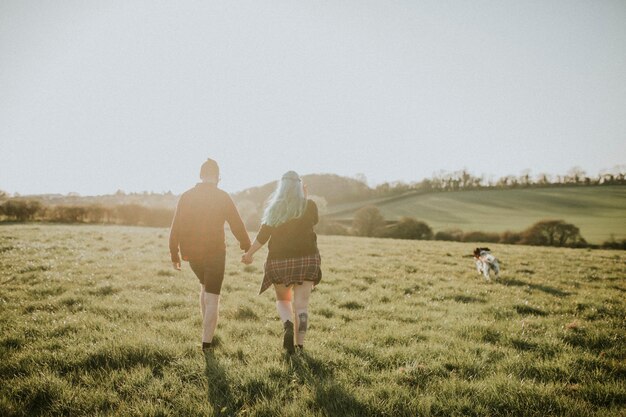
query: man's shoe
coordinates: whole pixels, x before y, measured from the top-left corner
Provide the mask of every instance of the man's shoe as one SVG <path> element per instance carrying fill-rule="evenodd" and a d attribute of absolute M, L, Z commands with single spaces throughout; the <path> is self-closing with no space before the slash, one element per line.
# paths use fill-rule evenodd
<path fill-rule="evenodd" d="M 207 353 L 213 350 L 213 346 L 211 342 L 203 342 L 202 344 L 202 348 L 203 352 Z"/>
<path fill-rule="evenodd" d="M 294 353 L 295 349 L 294 344 L 294 325 L 291 321 L 287 321 L 284 323 L 284 327 L 283 348 L 286 349 L 290 353 Z"/>

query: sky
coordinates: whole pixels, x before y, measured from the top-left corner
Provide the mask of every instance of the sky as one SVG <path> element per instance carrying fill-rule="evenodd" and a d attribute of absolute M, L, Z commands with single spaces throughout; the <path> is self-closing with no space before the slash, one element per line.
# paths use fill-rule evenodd
<path fill-rule="evenodd" d="M 626 3 L 622 0 L 369 1 L 365 0 L 297 1 L 242 1 L 68 0 L 60 2 L 3 0 L 0 4 L 0 190 L 30 194 L 75 192 L 85 195 L 146 191 L 179 193 L 197 183 L 200 164 L 209 156 L 220 163 L 223 190 L 234 192 L 277 179 L 288 170 L 309 173 L 364 174 L 371 186 L 386 181 L 418 181 L 439 171 L 465 168 L 473 173 L 496 177 L 523 172 L 562 174 L 577 165 L 591 174 L 626 162 Z"/>

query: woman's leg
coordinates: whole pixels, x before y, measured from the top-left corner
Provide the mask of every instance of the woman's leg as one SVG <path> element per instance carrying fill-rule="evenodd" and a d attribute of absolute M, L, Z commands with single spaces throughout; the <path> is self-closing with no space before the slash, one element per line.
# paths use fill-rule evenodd
<path fill-rule="evenodd" d="M 280 284 L 275 284 L 274 286 L 276 293 L 276 299 L 277 297 L 276 306 L 277 310 L 283 324 L 284 331 L 283 338 L 283 347 L 290 353 L 294 352 L 294 327 L 292 315 L 292 305 L 291 301 L 292 295 L 291 288 Z"/>
<path fill-rule="evenodd" d="M 274 287 L 276 292 L 276 306 L 278 314 L 282 322 L 291 321 L 293 322 L 292 311 L 292 305 L 291 301 L 292 297 L 292 293 L 291 288 L 283 285 L 278 284 L 277 286 L 275 283 Z"/>
<path fill-rule="evenodd" d="M 295 315 L 296 339 L 296 345 L 303 346 L 305 337 L 308 326 L 308 304 L 313 286 L 313 282 L 309 281 L 305 281 L 300 285 L 294 285 L 294 296 L 293 307 Z"/>

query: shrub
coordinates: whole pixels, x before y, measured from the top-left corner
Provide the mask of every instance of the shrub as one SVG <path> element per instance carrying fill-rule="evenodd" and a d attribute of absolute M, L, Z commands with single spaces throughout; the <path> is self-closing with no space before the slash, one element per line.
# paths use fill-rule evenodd
<path fill-rule="evenodd" d="M 146 208 L 143 212 L 142 224 L 146 226 L 157 227 L 170 227 L 174 214 L 174 210 L 170 209 L 160 208 Z"/>
<path fill-rule="evenodd" d="M 463 234 L 462 241 L 465 242 L 485 242 L 496 243 L 500 241 L 500 236 L 498 233 L 488 232 L 475 231 L 471 231 Z"/>
<path fill-rule="evenodd" d="M 433 235 L 432 229 L 424 222 L 410 217 L 403 217 L 396 223 L 386 228 L 383 233 L 383 237 L 387 237 L 401 239 L 426 240 L 432 239 Z"/>
<path fill-rule="evenodd" d="M 500 238 L 499 243 L 510 244 L 517 244 L 522 240 L 522 236 L 520 232 L 506 231 L 500 235 Z"/>
<path fill-rule="evenodd" d="M 530 245 L 549 246 L 565 246 L 576 247 L 585 246 L 586 242 L 580 233 L 579 228 L 562 220 L 543 220 L 536 223 L 522 233 L 522 238 L 521 243 Z"/>
<path fill-rule="evenodd" d="M 435 240 L 448 241 L 461 241 L 463 236 L 463 231 L 459 229 L 448 229 L 437 232 L 434 237 Z"/>
<path fill-rule="evenodd" d="M 146 207 L 136 204 L 125 204 L 123 205 L 119 205 L 115 207 L 115 216 L 118 220 L 120 222 L 125 225 L 135 225 L 139 224 L 140 220 L 145 216 Z"/>
<path fill-rule="evenodd" d="M 50 207 L 45 210 L 45 216 L 46 220 L 55 222 L 68 223 L 80 223 L 84 222 L 87 212 L 87 208 L 80 206 L 57 206 L 53 207 Z"/>
<path fill-rule="evenodd" d="M 378 208 L 371 206 L 367 206 L 358 210 L 355 214 L 352 226 L 355 235 L 360 236 L 365 236 L 370 237 L 379 235 L 385 224 L 385 222 Z"/>
<path fill-rule="evenodd" d="M 618 240 L 614 240 L 616 239 L 612 236 L 610 240 L 604 242 L 601 246 L 602 248 L 607 249 L 617 249 L 626 250 L 626 239 Z"/>

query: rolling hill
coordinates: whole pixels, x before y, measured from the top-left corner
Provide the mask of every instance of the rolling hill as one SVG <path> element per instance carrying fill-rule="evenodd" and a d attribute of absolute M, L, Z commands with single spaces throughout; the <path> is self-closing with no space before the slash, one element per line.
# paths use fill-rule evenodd
<path fill-rule="evenodd" d="M 582 234 L 589 242 L 600 243 L 609 239 L 612 235 L 617 239 L 626 239 L 626 186 L 617 186 L 562 187 L 460 191 L 454 192 L 436 192 L 426 193 L 417 191 L 394 197 L 384 199 L 375 199 L 340 205 L 329 205 L 327 216 L 331 219 L 346 223 L 350 221 L 359 208 L 369 205 L 376 206 L 387 220 L 396 220 L 403 216 L 410 216 L 426 222 L 436 231 L 451 228 L 459 228 L 465 231 L 475 230 L 497 232 L 508 230 L 519 231 L 542 219 L 561 219 L 579 226 Z"/>

